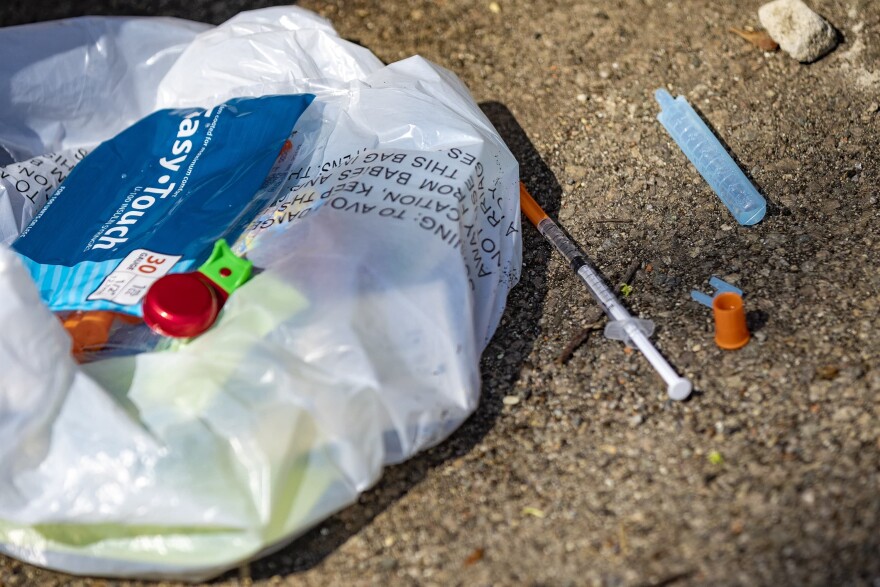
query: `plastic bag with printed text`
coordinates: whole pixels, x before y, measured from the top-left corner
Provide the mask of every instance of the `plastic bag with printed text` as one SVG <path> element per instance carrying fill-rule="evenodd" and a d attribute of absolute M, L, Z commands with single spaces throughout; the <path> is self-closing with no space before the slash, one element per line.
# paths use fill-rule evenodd
<path fill-rule="evenodd" d="M 508 291 L 518 280 L 521 255 L 517 163 L 456 76 L 416 56 L 386 66 L 364 48 L 341 39 L 326 20 L 295 6 L 245 12 L 218 27 L 162 18 L 85 18 L 0 29 L 0 44 L 10 49 L 0 72 L 0 166 L 0 447 L 0 551 L 31 563 L 78 574 L 203 579 L 283 545 L 351 502 L 378 480 L 384 465 L 401 461 L 449 436 L 475 409 L 480 395 L 479 357 L 500 321 Z M 71 339 L 45 302 L 52 285 L 37 289 L 24 261 L 9 247 L 31 223 L 79 161 L 101 151 L 99 145 L 160 109 L 208 109 L 236 100 L 297 94 L 314 96 L 292 128 L 290 156 L 278 159 L 259 189 L 268 196 L 232 236 L 233 250 L 253 262 L 255 275 L 229 297 L 215 325 L 203 335 L 176 344 L 79 364 L 71 356 Z M 62 232 L 44 231 L 42 239 L 62 238 Z"/>

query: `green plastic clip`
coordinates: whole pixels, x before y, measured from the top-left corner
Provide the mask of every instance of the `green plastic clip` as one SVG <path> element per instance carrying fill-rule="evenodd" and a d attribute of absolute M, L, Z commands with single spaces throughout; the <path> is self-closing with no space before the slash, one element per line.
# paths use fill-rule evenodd
<path fill-rule="evenodd" d="M 252 269 L 252 263 L 246 259 L 236 256 L 224 239 L 220 239 L 215 244 L 209 259 L 197 270 L 228 294 L 231 294 L 251 277 Z"/>

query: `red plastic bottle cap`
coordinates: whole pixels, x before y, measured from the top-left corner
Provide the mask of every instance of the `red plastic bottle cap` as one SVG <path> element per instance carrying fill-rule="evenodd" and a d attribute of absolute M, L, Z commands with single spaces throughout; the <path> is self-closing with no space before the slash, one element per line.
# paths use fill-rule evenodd
<path fill-rule="evenodd" d="M 146 293 L 143 303 L 143 315 L 145 323 L 155 331 L 163 335 L 179 338 L 188 338 L 196 336 L 208 330 L 217 318 L 222 304 L 214 287 L 198 272 L 166 275 L 155 282 Z"/>

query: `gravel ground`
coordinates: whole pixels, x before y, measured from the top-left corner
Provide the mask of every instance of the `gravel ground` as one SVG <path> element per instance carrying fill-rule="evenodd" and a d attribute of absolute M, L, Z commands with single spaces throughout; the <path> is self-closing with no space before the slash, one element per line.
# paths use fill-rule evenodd
<path fill-rule="evenodd" d="M 784 585 L 880 585 L 880 344 L 873 335 L 880 311 L 880 207 L 878 203 L 880 148 L 880 3 L 864 0 L 812 0 L 810 4 L 837 27 L 843 43 L 815 64 L 801 65 L 782 53 L 763 53 L 727 30 L 757 25 L 759 1 L 561 0 L 474 2 L 456 0 L 317 2 L 300 3 L 332 19 L 341 35 L 367 46 L 388 63 L 418 53 L 458 73 L 521 161 L 523 181 L 615 284 L 634 262 L 638 263 L 628 306 L 658 323 L 657 345 L 697 386 L 689 402 L 672 403 L 644 358 L 595 332 L 562 364 L 557 360 L 571 340 L 595 319 L 596 307 L 559 257 L 526 227 L 524 278 L 510 296 L 507 314 L 483 359 L 483 400 L 477 413 L 445 444 L 388 471 L 378 485 L 352 506 L 279 552 L 221 578 L 216 585 Z M 754 228 L 740 228 L 657 122 L 653 90 L 662 86 L 687 97 L 718 134 L 772 205 L 766 219 Z M 0 25 L 87 13 L 168 14 L 217 23 L 254 4 L 243 2 L 109 2 L 3 3 Z M 744 288 L 753 339 L 743 350 L 722 352 L 713 344 L 711 313 L 688 299 L 690 288 L 704 289 L 714 273 Z M 2 585 L 103 585 L 131 583 L 76 579 L 0 558 Z"/>

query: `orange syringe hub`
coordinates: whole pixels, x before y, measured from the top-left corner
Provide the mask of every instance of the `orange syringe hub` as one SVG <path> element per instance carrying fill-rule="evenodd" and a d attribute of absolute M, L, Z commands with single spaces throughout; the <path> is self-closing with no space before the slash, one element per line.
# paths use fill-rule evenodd
<path fill-rule="evenodd" d="M 730 292 L 724 292 L 714 298 L 712 304 L 716 328 L 715 341 L 720 348 L 727 350 L 739 349 L 749 342 L 750 336 L 747 326 L 742 297 L 736 293 Z"/>

